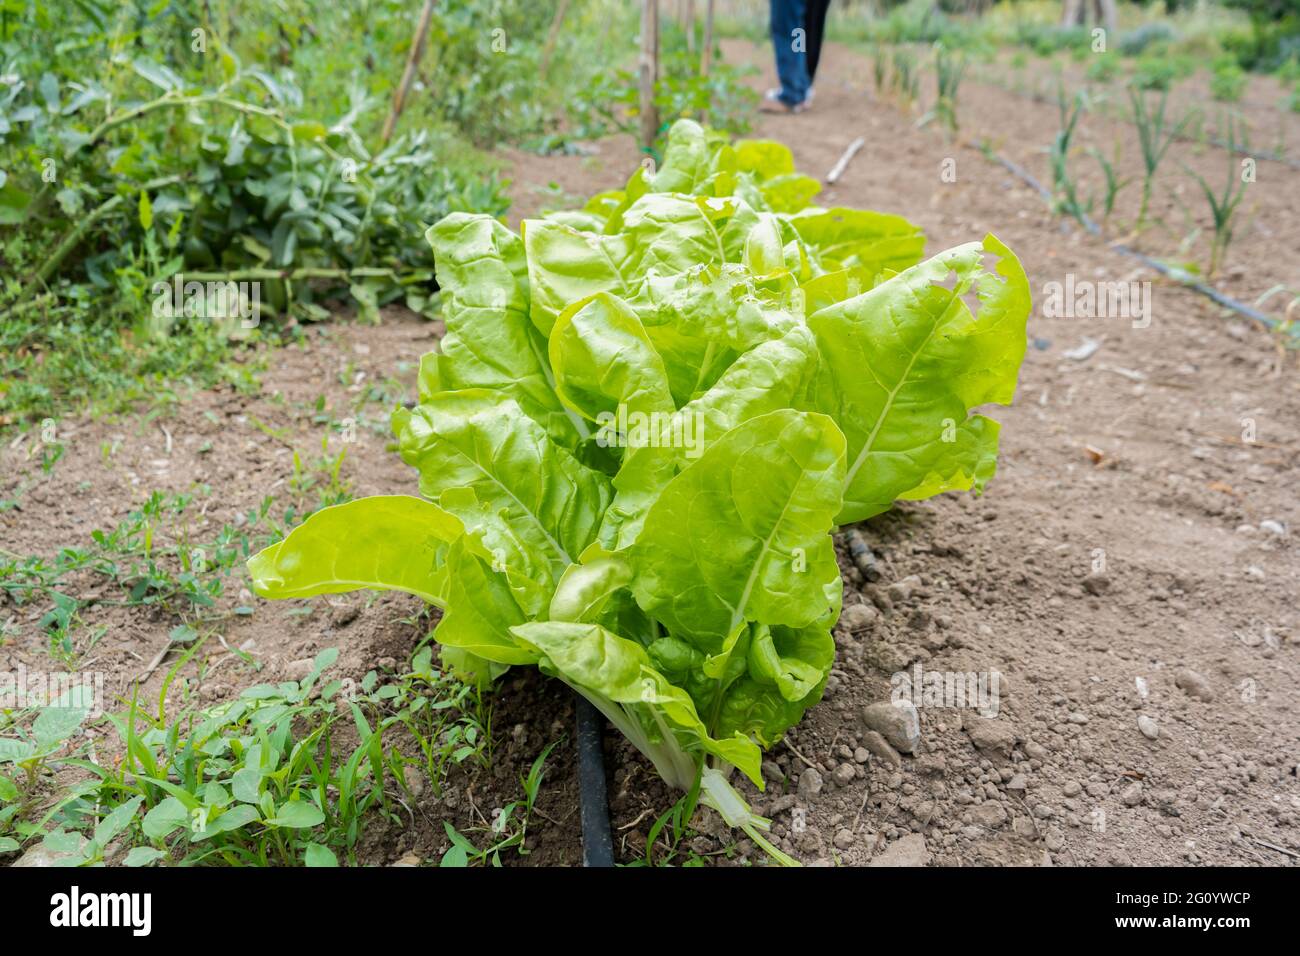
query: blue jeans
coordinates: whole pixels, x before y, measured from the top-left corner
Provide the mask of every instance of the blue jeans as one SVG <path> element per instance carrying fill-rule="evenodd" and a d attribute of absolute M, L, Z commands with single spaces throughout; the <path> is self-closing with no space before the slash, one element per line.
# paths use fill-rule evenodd
<path fill-rule="evenodd" d="M 770 0 L 770 25 L 775 54 L 777 72 L 781 87 L 779 99 L 788 106 L 796 106 L 805 100 L 810 82 L 807 67 L 806 51 L 808 39 L 805 29 L 805 0 Z"/>

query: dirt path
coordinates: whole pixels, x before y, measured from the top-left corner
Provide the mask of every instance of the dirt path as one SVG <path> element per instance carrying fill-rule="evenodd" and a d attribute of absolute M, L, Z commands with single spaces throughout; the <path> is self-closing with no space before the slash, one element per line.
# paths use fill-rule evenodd
<path fill-rule="evenodd" d="M 769 790 L 752 794 L 783 847 L 807 862 L 1064 863 L 1291 863 L 1293 859 L 1254 840 L 1300 851 L 1296 626 L 1300 379 L 1260 331 L 1223 318 L 1197 295 L 1156 283 L 1150 327 L 1134 328 L 1128 319 L 1034 319 L 1016 406 L 992 412 L 1004 424 L 1000 473 L 984 498 L 950 497 L 905 506 L 858 529 L 877 558 L 866 579 L 844 552 L 847 610 L 836 637 L 841 651 L 825 700 L 766 762 Z M 154 489 L 198 494 L 192 532 L 211 535 L 273 494 L 280 509 L 294 500 L 292 450 L 311 461 L 344 417 L 357 424 L 342 471 L 355 494 L 413 491 L 412 475 L 387 449 L 386 409 L 412 387 L 417 356 L 431 346 L 439 328 L 391 311 L 379 328 L 334 324 L 313 330 L 306 345 L 270 352 L 260 395 L 202 391 L 168 416 L 58 422 L 65 457 L 46 475 L 30 442 L 0 448 L 0 497 L 22 505 L 0 511 L 0 543 L 11 552 L 51 554 L 121 520 Z M 932 253 L 993 231 L 1021 256 L 1040 303 L 1044 283 L 1076 279 L 1155 279 L 1080 231 L 1051 218 L 1035 194 L 984 158 L 869 97 L 870 63 L 835 46 L 827 51 L 815 110 L 799 117 L 763 117 L 755 133 L 789 142 L 803 171 L 822 176 L 857 134 L 869 142 L 824 202 L 904 213 L 926 228 Z M 352 596 L 260 607 L 229 625 L 225 640 L 253 654 L 255 666 L 230 659 L 215 677 L 177 682 L 171 694 L 216 703 L 251 683 L 282 678 L 322 647 L 343 647 L 336 677 L 399 669 L 423 630 L 413 598 Z M 529 672 L 508 678 L 493 705 L 498 752 L 491 772 L 457 775 L 444 798 L 426 794 L 413 805 L 418 825 L 380 828 L 367 839 L 366 862 L 387 863 L 411 853 L 434 863 L 447 844 L 439 820 L 466 825 L 518 795 L 518 776 L 546 745 L 571 733 L 571 701 L 563 687 Z M 967 709 L 920 706 L 920 744 L 902 757 L 862 722 L 867 705 L 889 698 L 891 676 L 919 664 L 927 672 L 1005 674 L 996 720 L 984 720 Z M 587 157 L 514 156 L 513 223 L 541 208 L 622 183 L 638 156 L 629 141 L 614 140 Z M 175 619 L 154 608 L 85 608 L 86 625 L 108 629 L 91 654 L 117 694 L 166 643 Z M 615 840 L 625 861 L 639 855 L 651 824 L 673 801 L 628 744 L 608 735 Z M 572 747 L 563 745 L 551 757 L 526 862 L 579 862 Z M 997 134 L 1028 163 L 1053 124 L 1004 92 L 962 87 L 972 137 Z M 1261 207 L 1241 235 L 1245 284 L 1300 275 L 1294 219 Z M 49 668 L 48 640 L 32 607 L 3 607 L 5 661 Z M 761 855 L 705 832 L 690 847 L 720 862 Z M 765 49 L 731 43 L 727 57 L 768 66 Z M 249 601 L 233 577 L 215 613 Z M 1064 355 L 1089 337 L 1101 348 L 1082 362 Z M 956 158 L 957 182 L 941 182 L 940 162 Z M 157 694 L 163 675 L 155 672 L 143 695 Z"/>

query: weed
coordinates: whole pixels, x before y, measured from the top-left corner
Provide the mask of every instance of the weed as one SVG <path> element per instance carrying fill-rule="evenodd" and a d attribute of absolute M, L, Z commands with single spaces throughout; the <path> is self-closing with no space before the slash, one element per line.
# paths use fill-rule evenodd
<path fill-rule="evenodd" d="M 68 663 L 85 654 L 97 639 L 93 630 L 87 638 L 77 638 L 82 612 L 91 606 L 156 606 L 184 620 L 199 619 L 225 591 L 225 584 L 233 568 L 259 547 L 284 535 L 284 527 L 269 517 L 273 499 L 267 498 L 237 524 L 225 524 L 212 539 L 199 541 L 189 531 L 186 515 L 195 496 L 154 493 L 113 528 L 93 530 L 88 548 L 62 548 L 53 559 L 0 552 L 0 589 L 19 607 L 41 599 L 49 604 L 38 625 L 48 637 L 51 656 Z M 70 593 L 80 573 L 105 579 L 119 590 L 120 599 L 102 596 L 79 598 Z M 300 505 L 287 509 L 286 520 L 291 526 L 305 507 Z M 82 586 L 82 594 L 93 590 Z M 169 541 L 160 543 L 163 534 Z"/>
<path fill-rule="evenodd" d="M 1240 100 L 1247 84 L 1248 76 L 1239 66 L 1234 58 L 1229 56 L 1217 58 L 1213 64 L 1210 85 L 1211 95 L 1215 100 L 1223 102 L 1235 102 Z"/>
<path fill-rule="evenodd" d="M 937 98 L 934 108 L 921 119 L 921 126 L 932 118 L 938 118 L 953 137 L 958 132 L 957 104 L 957 93 L 966 68 L 965 59 L 958 54 L 954 55 L 940 43 L 935 45 L 935 64 L 937 79 Z"/>
<path fill-rule="evenodd" d="M 162 708 L 171 684 L 202 645 L 200 640 L 169 670 L 153 714 L 134 693 L 123 711 L 103 718 L 116 734 L 121 760 L 103 761 L 87 742 L 62 753 L 86 718 L 86 708 L 58 705 L 40 710 L 28 731 L 13 725 L 0 741 L 0 765 L 10 762 L 24 773 L 20 781 L 0 774 L 0 853 L 37 840 L 72 864 L 97 864 L 110 857 L 131 867 L 162 862 L 182 864 L 335 866 L 341 857 L 354 864 L 359 840 L 369 822 L 409 825 L 409 813 L 385 781 L 386 773 L 408 764 L 400 749 L 408 740 L 389 741 L 414 713 L 438 713 L 444 728 L 435 732 L 443 749 L 464 746 L 444 732 L 446 727 L 478 728 L 480 742 L 488 736 L 473 716 L 458 709 L 467 700 L 464 685 L 428 670 L 428 656 L 415 664 L 418 673 L 381 686 L 373 671 L 357 686 L 324 675 L 338 657 L 335 648 L 322 651 L 303 680 L 251 686 L 235 700 L 205 709 L 186 709 L 169 719 Z M 522 845 L 541 781 L 543 753 L 524 781 L 525 797 L 504 812 L 497 843 L 487 854 Z M 36 781 L 57 766 L 78 769 L 88 776 L 50 809 L 37 816 Z M 438 791 L 453 761 L 433 766 L 420 761 Z M 470 750 L 479 758 L 485 744 L 481 742 Z"/>
<path fill-rule="evenodd" d="M 442 867 L 462 867 L 476 864 L 481 865 L 501 866 L 501 853 L 513 848 L 519 856 L 526 856 L 530 851 L 526 844 L 528 826 L 544 776 L 544 763 L 557 744 L 551 742 L 533 762 L 528 772 L 519 780 L 524 793 L 522 799 L 510 802 L 494 813 L 493 818 L 487 826 L 469 831 L 486 837 L 485 847 L 479 848 L 468 835 L 460 832 L 448 820 L 443 823 L 446 834 L 452 844 L 444 854 L 441 861 Z"/>
<path fill-rule="evenodd" d="M 1089 81 L 1097 83 L 1108 83 L 1116 77 L 1119 71 L 1119 64 L 1115 57 L 1105 54 L 1094 56 L 1085 73 L 1086 77 Z"/>
<path fill-rule="evenodd" d="M 919 93 L 920 77 L 919 72 L 916 68 L 915 57 L 910 51 L 902 48 L 894 48 L 892 56 L 892 81 L 894 90 L 904 104 L 910 107 L 918 99 Z"/>

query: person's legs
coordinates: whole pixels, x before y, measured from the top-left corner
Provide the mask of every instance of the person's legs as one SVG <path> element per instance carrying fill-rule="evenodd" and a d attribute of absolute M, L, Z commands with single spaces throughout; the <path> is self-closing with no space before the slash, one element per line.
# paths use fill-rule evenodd
<path fill-rule="evenodd" d="M 824 27 L 830 0 L 806 0 L 805 26 L 807 45 L 807 70 L 810 86 L 814 83 L 819 61 L 824 32 Z"/>
<path fill-rule="evenodd" d="M 803 103 L 807 93 L 808 81 L 806 58 L 806 35 L 801 35 L 805 29 L 804 24 L 806 0 L 770 0 L 770 22 L 777 72 L 781 87 L 779 100 L 788 106 L 797 106 Z"/>

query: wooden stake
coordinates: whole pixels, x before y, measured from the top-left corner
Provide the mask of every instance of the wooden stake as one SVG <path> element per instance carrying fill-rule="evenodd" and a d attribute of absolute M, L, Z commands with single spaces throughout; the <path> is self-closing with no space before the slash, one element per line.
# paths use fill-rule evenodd
<path fill-rule="evenodd" d="M 415 75 L 417 67 L 423 53 L 429 31 L 435 0 L 424 0 L 424 2 L 400 83 L 395 93 L 392 106 L 383 128 L 381 136 L 381 143 L 385 144 L 390 140 L 398 118 L 403 108 L 405 99 Z"/>
<path fill-rule="evenodd" d="M 543 49 L 539 66 L 539 78 L 544 79 L 546 75 L 549 65 L 567 9 L 569 0 L 559 0 L 559 2 L 547 35 Z"/>
<path fill-rule="evenodd" d="M 638 71 L 640 91 L 639 103 L 640 117 L 640 138 L 643 149 L 650 150 L 658 133 L 659 123 L 654 98 L 658 75 L 658 0 L 643 0 L 641 23 L 641 45 Z"/>
<path fill-rule="evenodd" d="M 710 71 L 713 48 L 714 13 L 714 0 L 706 0 L 706 6 L 701 65 L 700 72 L 702 77 L 707 77 Z"/>
<path fill-rule="evenodd" d="M 825 180 L 829 184 L 833 184 L 842 176 L 853 157 L 865 146 L 865 137 L 858 137 L 848 147 L 827 175 Z"/>

